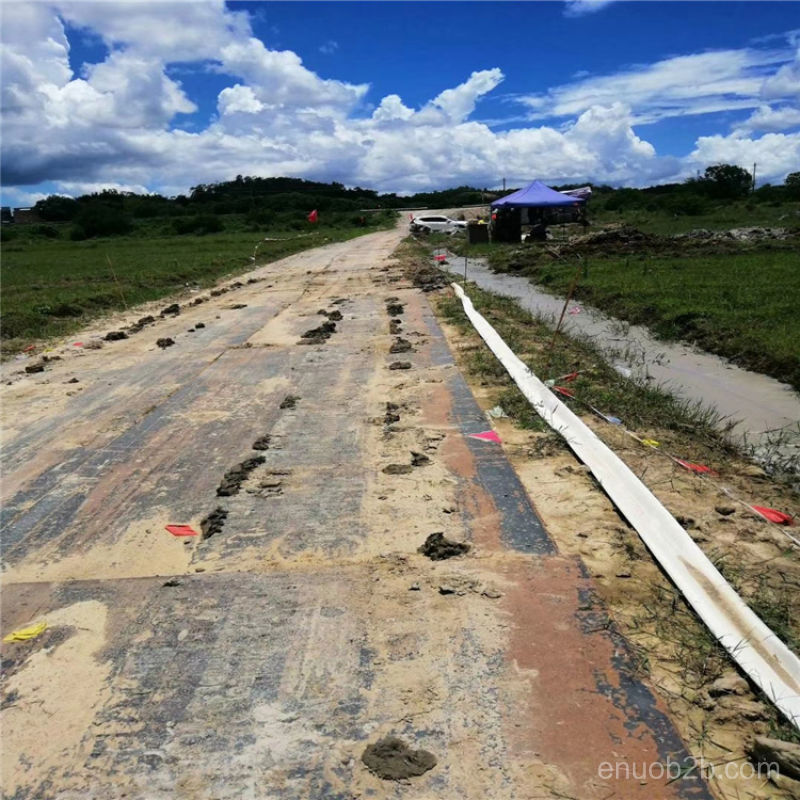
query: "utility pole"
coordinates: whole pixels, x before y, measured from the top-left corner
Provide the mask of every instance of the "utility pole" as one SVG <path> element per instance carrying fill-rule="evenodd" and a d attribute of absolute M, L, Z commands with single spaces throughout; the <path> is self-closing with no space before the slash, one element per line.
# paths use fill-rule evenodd
<path fill-rule="evenodd" d="M 506 179 L 507 178 L 503 177 L 503 190 L 505 193 L 506 189 Z"/>
<path fill-rule="evenodd" d="M 752 181 L 752 193 L 754 193 L 756 188 L 756 170 L 757 164 L 755 163 L 753 164 Z"/>

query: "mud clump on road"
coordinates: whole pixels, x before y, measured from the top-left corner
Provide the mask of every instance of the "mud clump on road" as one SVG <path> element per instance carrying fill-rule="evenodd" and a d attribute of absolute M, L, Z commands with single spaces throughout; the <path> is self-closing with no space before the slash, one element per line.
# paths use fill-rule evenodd
<path fill-rule="evenodd" d="M 391 346 L 389 352 L 392 354 L 397 354 L 407 352 L 413 352 L 413 347 L 411 342 L 399 336 Z"/>
<path fill-rule="evenodd" d="M 279 406 L 280 409 L 295 409 L 297 402 L 301 399 L 299 396 L 291 395 L 291 394 L 286 396 Z"/>
<path fill-rule="evenodd" d="M 155 322 L 155 318 L 149 315 L 139 319 L 137 322 L 128 327 L 128 333 L 134 334 L 139 332 L 146 326 Z"/>
<path fill-rule="evenodd" d="M 425 293 L 445 288 L 449 285 L 449 280 L 445 273 L 434 267 L 428 265 L 415 268 L 410 276 L 414 286 L 421 289 Z"/>
<path fill-rule="evenodd" d="M 435 561 L 444 560 L 462 555 L 466 553 L 470 550 L 470 545 L 465 543 L 455 542 L 446 538 L 442 532 L 437 532 L 429 535 L 422 546 L 418 547 L 418 552 Z"/>
<path fill-rule="evenodd" d="M 413 467 L 420 467 L 429 465 L 431 463 L 431 459 L 424 454 L 415 451 L 411 451 L 411 463 Z"/>
<path fill-rule="evenodd" d="M 247 307 L 247 304 L 237 303 L 238 304 L 234 304 L 229 307 L 230 310 L 237 310 L 242 309 Z"/>
<path fill-rule="evenodd" d="M 174 339 L 167 337 L 163 338 L 159 338 L 156 342 L 157 346 L 162 349 L 165 349 L 175 344 Z"/>
<path fill-rule="evenodd" d="M 412 750 L 401 739 L 391 736 L 387 736 L 368 746 L 362 755 L 362 761 L 372 773 L 385 780 L 401 780 L 422 775 L 437 765 L 437 759 L 433 754 L 424 750 Z"/>
<path fill-rule="evenodd" d="M 252 448 L 255 450 L 265 450 L 269 449 L 271 438 L 272 437 L 268 434 L 260 437 L 253 443 Z"/>
<path fill-rule="evenodd" d="M 29 374 L 44 372 L 44 364 L 40 363 L 40 364 L 29 365 L 25 367 L 25 372 Z"/>
<path fill-rule="evenodd" d="M 201 322 L 197 323 L 196 322 L 195 328 L 198 329 L 202 329 L 206 327 L 205 323 Z"/>
<path fill-rule="evenodd" d="M 160 316 L 176 315 L 180 314 L 180 306 L 176 303 L 165 308 L 160 312 Z"/>
<path fill-rule="evenodd" d="M 340 311 L 336 309 L 332 311 L 328 311 L 324 309 L 320 309 L 316 314 L 327 317 L 330 321 L 340 321 L 344 318 Z"/>
<path fill-rule="evenodd" d="M 389 297 L 385 299 L 387 314 L 391 317 L 401 316 L 404 312 L 404 305 L 399 302 L 399 298 L 395 297 Z"/>
<path fill-rule="evenodd" d="M 384 419 L 384 424 L 389 425 L 400 421 L 400 416 L 398 412 L 400 407 L 396 404 L 392 402 L 386 402 L 386 411 Z"/>
<path fill-rule="evenodd" d="M 103 337 L 105 341 L 114 341 L 123 340 L 129 338 L 127 333 L 123 331 L 111 331 Z"/>
<path fill-rule="evenodd" d="M 398 464 L 390 464 L 382 469 L 383 473 L 391 475 L 410 474 L 413 470 L 412 465 Z"/>
<path fill-rule="evenodd" d="M 217 490 L 217 496 L 230 496 L 238 494 L 242 484 L 247 478 L 250 472 L 265 462 L 265 456 L 257 456 L 246 460 L 226 472 Z"/>
<path fill-rule="evenodd" d="M 397 319 L 390 319 L 390 334 L 397 335 L 401 333 L 402 329 L 401 324 L 401 320 Z"/>
<path fill-rule="evenodd" d="M 222 531 L 229 512 L 221 507 L 218 507 L 201 521 L 200 526 L 203 540 L 207 539 L 216 534 Z"/>
<path fill-rule="evenodd" d="M 336 322 L 327 321 L 316 328 L 311 329 L 302 334 L 300 344 L 317 344 L 322 343 L 331 337 L 332 334 L 336 332 Z"/>
<path fill-rule="evenodd" d="M 391 364 L 387 367 L 391 370 L 406 370 L 411 369 L 412 366 L 410 362 L 404 362 L 396 361 Z"/>

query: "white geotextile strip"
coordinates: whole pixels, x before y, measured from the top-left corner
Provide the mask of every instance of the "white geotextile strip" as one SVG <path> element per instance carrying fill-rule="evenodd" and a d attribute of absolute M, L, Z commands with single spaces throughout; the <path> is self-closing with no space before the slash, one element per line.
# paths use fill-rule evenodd
<path fill-rule="evenodd" d="M 800 660 L 761 620 L 744 602 L 670 513 L 624 463 L 563 403 L 530 371 L 475 308 L 460 286 L 454 283 L 453 287 L 474 327 L 542 418 L 563 437 L 581 461 L 586 464 L 617 507 L 635 529 L 652 554 L 709 629 L 740 667 L 764 692 L 793 724 L 800 729 Z"/>

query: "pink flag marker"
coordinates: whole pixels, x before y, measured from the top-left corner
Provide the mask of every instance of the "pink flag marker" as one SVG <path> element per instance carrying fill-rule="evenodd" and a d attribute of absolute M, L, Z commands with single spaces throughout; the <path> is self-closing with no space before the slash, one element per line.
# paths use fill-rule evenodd
<path fill-rule="evenodd" d="M 165 527 L 168 532 L 177 537 L 196 536 L 197 532 L 189 526 L 185 525 L 166 525 Z"/>
<path fill-rule="evenodd" d="M 478 439 L 485 441 L 490 441 L 498 443 L 502 442 L 499 436 L 494 430 L 488 430 L 490 431 L 480 432 L 481 433 L 468 434 L 468 437 Z"/>

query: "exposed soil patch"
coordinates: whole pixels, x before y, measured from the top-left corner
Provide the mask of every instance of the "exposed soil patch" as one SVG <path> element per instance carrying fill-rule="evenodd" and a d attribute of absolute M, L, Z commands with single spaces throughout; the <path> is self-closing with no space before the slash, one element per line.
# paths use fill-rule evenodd
<path fill-rule="evenodd" d="M 238 465 L 225 473 L 221 482 L 217 490 L 217 496 L 230 496 L 238 494 L 242 484 L 253 470 L 265 462 L 265 456 L 256 456 L 242 462 Z"/>
<path fill-rule="evenodd" d="M 379 777 L 385 780 L 401 780 L 422 775 L 437 765 L 437 759 L 433 754 L 424 750 L 412 750 L 400 738 L 387 736 L 368 746 L 362 755 L 362 760 L 369 770 Z"/>
<path fill-rule="evenodd" d="M 171 346 L 175 344 L 174 340 L 168 336 L 164 338 L 160 338 L 155 342 L 159 348 L 164 349 Z"/>
<path fill-rule="evenodd" d="M 395 335 L 400 334 L 402 330 L 401 323 L 400 319 L 390 319 L 390 334 Z"/>
<path fill-rule="evenodd" d="M 397 354 L 407 352 L 413 352 L 413 347 L 410 341 L 409 341 L 400 337 L 399 336 L 391 346 L 389 352 L 392 354 Z"/>
<path fill-rule="evenodd" d="M 105 341 L 114 341 L 128 339 L 128 334 L 123 331 L 111 331 L 103 337 Z"/>
<path fill-rule="evenodd" d="M 280 409 L 295 409 L 297 402 L 301 399 L 299 396 L 291 395 L 291 394 L 286 396 L 279 406 Z"/>
<path fill-rule="evenodd" d="M 456 542 L 447 539 L 442 532 L 436 532 L 428 536 L 423 545 L 418 548 L 418 552 L 435 561 L 444 560 L 462 555 L 466 553 L 470 550 L 470 545 L 466 543 Z"/>
<path fill-rule="evenodd" d="M 180 306 L 176 303 L 174 303 L 161 310 L 160 314 L 162 317 L 170 315 L 176 315 L 180 314 Z"/>
<path fill-rule="evenodd" d="M 216 534 L 222 531 L 228 514 L 227 510 L 221 507 L 218 507 L 201 521 L 200 528 L 201 526 L 202 539 L 207 539 Z"/>
<path fill-rule="evenodd" d="M 327 321 L 316 328 L 311 329 L 302 334 L 301 340 L 300 344 L 316 344 L 321 343 L 329 339 L 336 330 L 336 323 L 331 321 Z"/>
<path fill-rule="evenodd" d="M 411 271 L 411 278 L 414 286 L 421 289 L 425 293 L 445 288 L 449 285 L 450 280 L 446 274 L 435 267 L 428 265 L 421 265 Z"/>
<path fill-rule="evenodd" d="M 387 312 L 390 317 L 394 317 L 402 315 L 404 312 L 404 307 L 402 304 L 394 302 L 387 302 L 386 309 Z"/>
<path fill-rule="evenodd" d="M 271 438 L 272 437 L 268 434 L 260 437 L 253 443 L 252 448 L 255 450 L 261 450 L 261 451 L 269 449 Z"/>
<path fill-rule="evenodd" d="M 406 370 L 411 369 L 412 366 L 410 362 L 404 362 L 396 361 L 389 365 L 389 370 Z"/>

